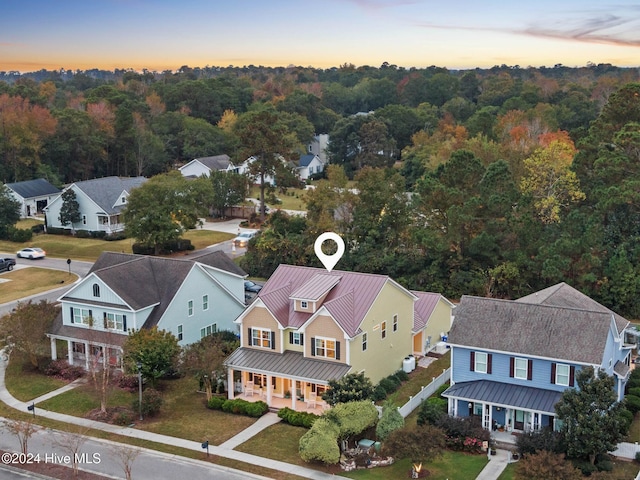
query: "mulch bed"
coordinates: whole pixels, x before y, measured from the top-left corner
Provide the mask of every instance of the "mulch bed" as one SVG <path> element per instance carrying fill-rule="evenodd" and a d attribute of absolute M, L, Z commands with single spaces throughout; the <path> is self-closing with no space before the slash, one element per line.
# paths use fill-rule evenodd
<path fill-rule="evenodd" d="M 11 466 L 18 469 L 35 473 L 61 480 L 68 480 L 74 478 L 81 480 L 110 480 L 110 477 L 106 477 L 101 475 L 80 470 L 78 472 L 78 476 L 74 477 L 72 468 L 64 465 L 40 462 L 41 463 L 21 464 L 11 464 Z M 0 454 L 5 453 L 13 453 L 0 450 Z"/>

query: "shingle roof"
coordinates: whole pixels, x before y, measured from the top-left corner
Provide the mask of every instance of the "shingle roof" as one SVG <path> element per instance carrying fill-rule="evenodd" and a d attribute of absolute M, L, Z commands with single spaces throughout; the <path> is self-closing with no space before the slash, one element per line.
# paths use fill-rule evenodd
<path fill-rule="evenodd" d="M 610 312 L 579 310 L 579 309 L 469 296 L 463 296 L 454 312 L 455 318 L 447 340 L 452 344 L 490 350 L 551 358 L 595 365 L 601 364 L 612 317 Z"/>
<path fill-rule="evenodd" d="M 75 186 L 90 198 L 107 214 L 114 214 L 120 212 L 124 207 L 124 205 L 114 207 L 119 197 L 124 191 L 129 192 L 134 188 L 143 184 L 147 179 L 143 177 L 138 177 L 124 178 L 113 176 L 83 181 L 75 182 Z"/>
<path fill-rule="evenodd" d="M 305 167 L 309 166 L 309 165 L 316 156 L 315 154 L 307 154 L 301 156 L 299 162 L 299 166 L 301 167 Z"/>
<path fill-rule="evenodd" d="M 76 340 L 82 340 L 94 343 L 123 347 L 128 335 L 115 333 L 98 329 L 82 328 L 76 326 L 64 325 L 61 312 L 53 321 L 49 334 L 61 337 L 70 338 Z"/>
<path fill-rule="evenodd" d="M 246 276 L 245 272 L 234 264 L 222 251 L 213 251 L 192 257 L 188 259 L 182 258 L 178 259 L 108 252 L 104 252 L 92 267 L 90 271 L 104 282 L 129 305 L 135 310 L 149 306 L 156 305 L 144 325 L 147 329 L 157 324 L 190 271 L 197 262 L 209 266 L 221 269 L 240 276 Z M 71 296 L 66 296 L 62 299 L 73 300 Z"/>
<path fill-rule="evenodd" d="M 630 371 L 630 367 L 623 362 L 619 360 L 618 360 L 614 366 L 614 372 L 619 376 L 623 378 L 627 378 L 626 377 Z"/>
<path fill-rule="evenodd" d="M 619 315 L 577 290 L 563 282 L 542 290 L 516 300 L 518 302 L 554 306 L 609 313 L 614 315 L 618 331 L 622 332 L 628 324 L 628 321 Z"/>
<path fill-rule="evenodd" d="M 468 382 L 457 382 L 445 391 L 441 396 L 459 398 L 470 401 L 485 402 L 505 407 L 533 410 L 555 415 L 554 405 L 561 399 L 561 392 L 532 387 L 509 384 L 484 380 Z"/>
<path fill-rule="evenodd" d="M 230 164 L 230 157 L 225 154 L 220 155 L 198 158 L 196 160 L 212 170 L 226 170 Z"/>
<path fill-rule="evenodd" d="M 228 367 L 234 369 L 245 370 L 278 376 L 284 376 L 325 383 L 331 380 L 341 378 L 350 370 L 351 366 L 341 363 L 304 357 L 301 352 L 286 351 L 282 354 L 274 352 L 242 347 L 235 350 L 223 363 Z"/>
<path fill-rule="evenodd" d="M 12 190 L 21 197 L 25 199 L 37 197 L 57 194 L 62 191 L 44 179 L 36 179 L 27 181 L 6 184 L 6 186 Z"/>
<path fill-rule="evenodd" d="M 391 281 L 389 277 L 380 275 L 333 270 L 328 273 L 323 269 L 285 265 L 280 265 L 266 283 L 258 296 L 274 315 L 279 323 L 284 327 L 299 327 L 309 318 L 310 314 L 293 311 L 293 302 L 289 299 L 292 293 L 318 275 L 340 277 L 338 282 L 331 290 L 325 298 L 323 306 L 327 308 L 336 321 L 347 334 L 351 337 L 355 336 L 364 317 L 376 297 L 386 282 Z"/>
<path fill-rule="evenodd" d="M 413 332 L 417 332 L 425 328 L 427 323 L 442 295 L 428 292 L 410 291 L 419 298 L 414 304 L 414 319 Z"/>

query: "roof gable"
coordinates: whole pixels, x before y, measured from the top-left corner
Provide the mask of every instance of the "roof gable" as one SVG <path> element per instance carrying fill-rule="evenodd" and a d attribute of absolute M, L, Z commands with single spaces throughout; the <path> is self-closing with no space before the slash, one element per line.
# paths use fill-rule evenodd
<path fill-rule="evenodd" d="M 442 297 L 442 295 L 428 292 L 410 291 L 419 298 L 414 304 L 414 320 L 413 331 L 417 332 L 425 328 L 438 303 Z"/>
<path fill-rule="evenodd" d="M 608 312 L 594 311 L 514 301 L 493 299 L 468 296 L 463 296 L 454 312 L 455 318 L 449 334 L 449 342 L 454 345 L 556 359 L 596 365 L 601 365 L 610 329 L 612 314 Z"/>
<path fill-rule="evenodd" d="M 104 213 L 111 214 L 118 213 L 121 209 L 123 204 L 115 206 L 124 191 L 130 193 L 130 190 L 143 184 L 147 179 L 143 177 L 122 178 L 113 176 L 77 182 L 71 185 L 82 192 L 102 209 Z"/>
<path fill-rule="evenodd" d="M 59 194 L 62 191 L 44 179 L 35 179 L 31 180 L 6 184 L 7 187 L 24 199 L 32 198 L 42 196 Z"/>
<path fill-rule="evenodd" d="M 207 167 L 211 170 L 217 170 L 215 171 L 225 170 L 229 167 L 230 163 L 230 157 L 225 154 L 219 155 L 199 158 L 195 159 L 203 165 Z"/>

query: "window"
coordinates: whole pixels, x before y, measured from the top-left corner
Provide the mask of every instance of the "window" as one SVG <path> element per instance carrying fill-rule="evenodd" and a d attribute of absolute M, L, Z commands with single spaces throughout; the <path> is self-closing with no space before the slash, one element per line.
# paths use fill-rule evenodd
<path fill-rule="evenodd" d="M 295 345 L 303 345 L 303 334 L 302 334 L 298 332 L 291 332 L 290 337 L 290 344 Z"/>
<path fill-rule="evenodd" d="M 193 312 L 194 307 L 194 303 L 193 300 L 189 300 L 188 303 L 188 316 L 193 316 L 194 310 Z"/>
<path fill-rule="evenodd" d="M 480 373 L 488 373 L 488 354 L 483 352 L 475 352 L 475 360 L 474 371 Z"/>
<path fill-rule="evenodd" d="M 396 332 L 398 328 L 398 316 L 397 314 L 393 316 L 393 332 Z"/>
<path fill-rule="evenodd" d="M 94 283 L 93 286 L 93 296 L 96 297 L 100 297 L 100 286 L 96 283 Z"/>
<path fill-rule="evenodd" d="M 120 330 L 124 330 L 124 319 L 125 319 L 124 315 L 120 314 L 109 313 L 105 313 L 105 328 L 112 329 Z"/>
<path fill-rule="evenodd" d="M 90 325 L 91 310 L 79 308 L 72 308 L 72 323 L 77 324 L 83 324 Z"/>
<path fill-rule="evenodd" d="M 383 321 L 381 324 L 381 338 L 384 339 L 386 338 L 386 321 Z"/>
<path fill-rule="evenodd" d="M 272 338 L 271 331 L 267 329 L 253 328 L 251 331 L 251 345 L 256 346 L 267 348 L 272 348 Z"/>
<path fill-rule="evenodd" d="M 87 220 L 86 215 L 83 215 L 82 218 L 82 224 L 85 225 L 87 224 Z"/>
<path fill-rule="evenodd" d="M 367 349 L 367 334 L 365 331 L 362 336 L 362 351 L 366 351 Z"/>
<path fill-rule="evenodd" d="M 308 302 L 306 301 L 301 301 L 301 308 L 303 309 L 307 309 L 308 307 Z"/>
<path fill-rule="evenodd" d="M 183 339 L 183 325 L 181 324 L 177 326 L 177 339 L 180 341 L 184 340 Z"/>
<path fill-rule="evenodd" d="M 209 325 L 201 329 L 201 338 L 203 338 L 217 332 L 217 324 L 215 323 L 210 325 Z"/>
<path fill-rule="evenodd" d="M 569 365 L 563 365 L 559 363 L 555 365 L 556 370 L 555 373 L 555 380 L 553 383 L 567 387 L 569 386 L 569 377 L 571 369 L 570 370 Z"/>
<path fill-rule="evenodd" d="M 202 300 L 202 307 L 203 311 L 209 310 L 208 309 L 208 295 L 203 295 Z"/>
<path fill-rule="evenodd" d="M 122 196 L 124 197 L 121 197 L 121 203 L 124 203 L 122 204 L 126 203 L 126 197 Z"/>
<path fill-rule="evenodd" d="M 515 361 L 514 374 L 514 378 L 523 379 L 527 379 L 528 364 L 528 360 L 523 358 L 516 358 Z"/>
<path fill-rule="evenodd" d="M 320 338 L 316 337 L 315 340 L 315 356 L 336 359 L 336 341 L 333 339 Z"/>

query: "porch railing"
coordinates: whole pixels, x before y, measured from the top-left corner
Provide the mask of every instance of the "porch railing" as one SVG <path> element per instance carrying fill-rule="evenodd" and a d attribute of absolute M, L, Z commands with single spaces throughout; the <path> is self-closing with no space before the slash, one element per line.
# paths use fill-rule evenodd
<path fill-rule="evenodd" d="M 397 408 L 398 410 L 404 418 L 405 418 L 418 407 L 421 403 L 423 401 L 432 395 L 441 386 L 449 381 L 451 376 L 451 367 L 442 372 L 439 376 L 434 378 L 430 384 L 426 386 L 422 386 L 420 392 L 414 396 L 410 396 L 409 401 L 402 406 Z"/>

